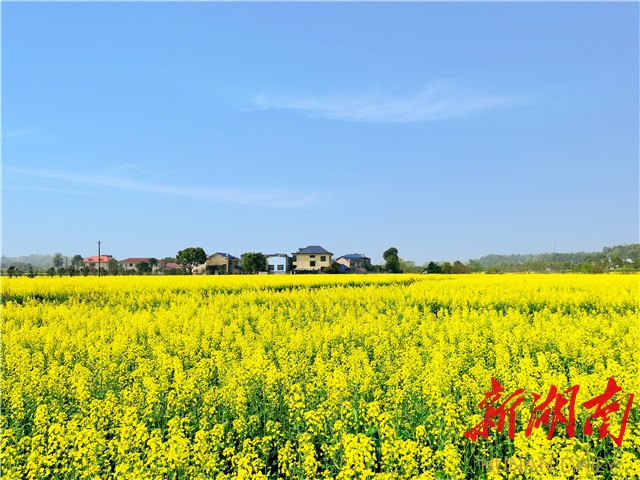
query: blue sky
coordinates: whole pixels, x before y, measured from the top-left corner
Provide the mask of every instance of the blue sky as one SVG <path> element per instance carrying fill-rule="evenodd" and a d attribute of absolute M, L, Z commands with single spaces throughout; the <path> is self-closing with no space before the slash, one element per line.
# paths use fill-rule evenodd
<path fill-rule="evenodd" d="M 639 242 L 638 3 L 129 3 L 2 3 L 2 253 L 11 256 L 35 253 L 94 254 L 101 239 L 104 252 L 119 258 L 134 256 L 171 256 L 184 247 L 201 246 L 208 253 L 291 252 L 308 245 L 321 245 L 337 255 L 360 252 L 381 263 L 383 250 L 395 245 L 401 257 L 420 264 L 430 260 L 467 260 L 491 253 L 534 253 L 556 251 L 599 251 L 605 246 Z"/>

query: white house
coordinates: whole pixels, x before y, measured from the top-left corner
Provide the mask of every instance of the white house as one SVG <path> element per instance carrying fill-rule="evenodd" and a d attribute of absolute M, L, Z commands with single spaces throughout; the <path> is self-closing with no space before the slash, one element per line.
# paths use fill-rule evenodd
<path fill-rule="evenodd" d="M 266 256 L 267 264 L 267 273 L 272 274 L 285 274 L 290 273 L 291 269 L 291 259 L 288 255 L 284 254 L 271 254 Z"/>

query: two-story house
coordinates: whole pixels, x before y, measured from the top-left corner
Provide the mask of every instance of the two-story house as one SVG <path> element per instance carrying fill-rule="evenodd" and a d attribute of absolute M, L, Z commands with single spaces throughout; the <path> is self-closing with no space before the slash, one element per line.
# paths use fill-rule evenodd
<path fill-rule="evenodd" d="M 336 262 L 347 267 L 350 271 L 355 272 L 360 272 L 368 270 L 371 268 L 371 259 L 362 254 L 356 253 L 344 255 L 336 259 Z"/>
<path fill-rule="evenodd" d="M 267 274 L 286 274 L 291 272 L 292 266 L 291 257 L 286 254 L 270 254 L 266 255 L 267 269 Z"/>
<path fill-rule="evenodd" d="M 296 273 L 319 273 L 323 267 L 330 267 L 332 260 L 332 253 L 319 246 L 309 246 L 305 248 L 300 248 L 297 252 L 293 253 L 293 264 Z"/>
<path fill-rule="evenodd" d="M 108 263 L 111 258 L 114 258 L 110 255 L 103 255 L 99 256 L 95 255 L 96 256 L 91 256 L 83 259 L 83 265 L 88 267 L 92 269 L 97 269 L 99 264 L 101 269 L 108 269 Z"/>
<path fill-rule="evenodd" d="M 227 253 L 217 252 L 206 258 L 205 265 L 205 273 L 210 274 L 232 274 L 240 272 L 239 265 L 239 259 L 236 257 Z"/>
<path fill-rule="evenodd" d="M 118 262 L 120 267 L 127 271 L 136 271 L 141 263 L 147 263 L 152 267 L 152 271 L 155 272 L 164 267 L 165 262 L 161 260 L 156 260 L 155 264 L 151 266 L 151 257 L 133 257 L 121 260 Z"/>

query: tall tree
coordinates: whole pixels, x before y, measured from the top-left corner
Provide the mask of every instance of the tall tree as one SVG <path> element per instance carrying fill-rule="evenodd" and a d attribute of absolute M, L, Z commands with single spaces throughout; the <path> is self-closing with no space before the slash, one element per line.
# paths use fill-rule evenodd
<path fill-rule="evenodd" d="M 117 275 L 119 273 L 118 270 L 118 262 L 115 258 L 111 257 L 110 257 L 108 261 L 108 266 L 109 274 L 113 275 Z"/>
<path fill-rule="evenodd" d="M 398 273 L 400 270 L 400 265 L 397 248 L 393 247 L 388 248 L 383 254 L 383 258 L 385 261 L 385 270 L 394 273 Z"/>
<path fill-rule="evenodd" d="M 176 258 L 176 263 L 179 263 L 183 267 L 185 271 L 192 275 L 193 271 L 193 268 L 206 262 L 207 256 L 204 250 L 200 247 L 190 247 L 185 249 L 178 252 Z"/>
<path fill-rule="evenodd" d="M 61 253 L 56 253 L 53 258 L 53 268 L 58 269 L 62 267 L 64 263 L 64 259 Z"/>
<path fill-rule="evenodd" d="M 242 254 L 240 258 L 240 264 L 242 268 L 245 272 L 250 274 L 257 273 L 261 271 L 266 271 L 267 267 L 267 261 L 265 256 L 260 252 L 248 252 Z"/>
<path fill-rule="evenodd" d="M 72 267 L 77 270 L 81 269 L 83 265 L 83 258 L 81 255 L 77 254 L 75 255 L 74 255 L 71 261 L 71 267 Z"/>

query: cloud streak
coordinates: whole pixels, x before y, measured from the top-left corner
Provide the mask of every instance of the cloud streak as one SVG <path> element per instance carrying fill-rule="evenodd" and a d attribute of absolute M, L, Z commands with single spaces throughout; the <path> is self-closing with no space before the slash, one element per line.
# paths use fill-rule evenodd
<path fill-rule="evenodd" d="M 414 95 L 406 97 L 394 97 L 386 94 L 374 93 L 320 97 L 301 97 L 269 95 L 262 92 L 251 101 L 254 110 L 264 110 L 281 109 L 297 111 L 312 117 L 325 118 L 352 122 L 373 123 L 398 123 L 421 122 L 466 117 L 497 108 L 508 108 L 529 104 L 527 97 L 520 95 L 504 95 L 476 93 L 444 82 L 438 82 Z"/>
<path fill-rule="evenodd" d="M 13 138 L 29 136 L 32 133 L 28 130 L 9 130 L 7 131 L 3 131 L 1 136 L 3 139 L 8 138 Z"/>
<path fill-rule="evenodd" d="M 317 202 L 319 195 L 313 192 L 302 194 L 280 191 L 257 191 L 228 187 L 191 188 L 182 186 L 165 185 L 139 182 L 108 174 L 89 175 L 64 173 L 47 170 L 22 168 L 5 166 L 5 171 L 28 176 L 62 181 L 89 186 L 93 186 L 147 193 L 199 199 L 221 203 L 241 205 L 280 208 L 300 207 L 312 205 Z"/>

